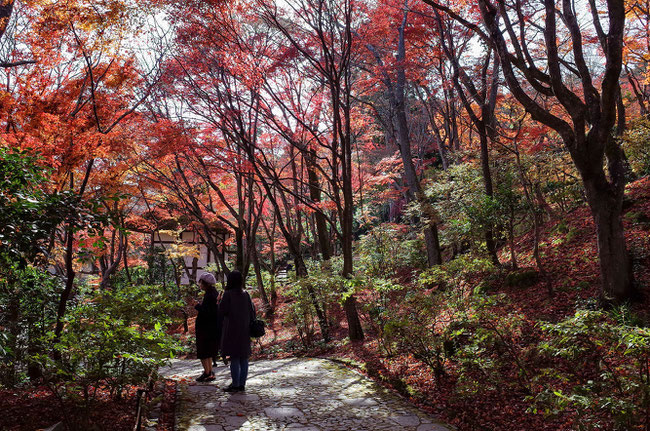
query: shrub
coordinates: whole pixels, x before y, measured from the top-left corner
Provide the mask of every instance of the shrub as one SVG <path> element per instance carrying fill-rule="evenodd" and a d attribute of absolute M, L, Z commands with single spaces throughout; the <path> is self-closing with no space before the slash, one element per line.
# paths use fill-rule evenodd
<path fill-rule="evenodd" d="M 38 268 L 28 266 L 22 269 L 15 267 L 11 268 L 11 277 L 0 277 L 0 384 L 6 386 L 12 386 L 22 381 L 29 373 L 33 378 L 39 374 L 31 362 L 29 356 L 44 349 L 42 338 L 51 328 L 56 318 L 56 314 L 59 294 L 62 287 L 59 279 Z"/>
<path fill-rule="evenodd" d="M 531 409 L 541 409 L 550 415 L 564 412 L 574 412 L 578 429 L 605 429 L 618 430 L 643 429 L 649 425 L 650 405 L 650 329 L 629 325 L 624 313 L 618 309 L 614 315 L 623 318 L 618 323 L 602 310 L 578 310 L 575 315 L 557 323 L 548 323 L 541 326 L 548 338 L 539 344 L 539 351 L 551 361 L 551 366 L 541 371 L 538 379 L 543 380 L 546 388 L 530 398 L 533 402 Z"/>
<path fill-rule="evenodd" d="M 442 302 L 429 292 L 418 289 L 407 293 L 403 303 L 393 309 L 392 316 L 385 324 L 383 334 L 383 343 L 390 349 L 409 354 L 421 361 L 433 370 L 437 379 L 445 374 L 444 361 L 444 340 L 441 334 L 443 327 L 444 316 L 442 312 Z"/>
<path fill-rule="evenodd" d="M 304 346 L 312 345 L 315 335 L 315 323 L 318 322 L 323 338 L 329 338 L 329 329 L 330 323 L 328 318 L 331 307 L 336 306 L 344 293 L 343 287 L 345 282 L 341 276 L 337 275 L 334 269 L 338 264 L 334 258 L 331 266 L 322 267 L 316 262 L 309 262 L 309 276 L 294 280 L 284 291 L 285 296 L 291 301 L 286 319 L 287 323 L 295 325 L 301 341 Z"/>
<path fill-rule="evenodd" d="M 50 351 L 42 351 L 33 357 L 43 368 L 46 382 L 58 399 L 75 401 L 84 408 L 85 415 L 80 424 L 70 414 L 66 414 L 66 420 L 71 427 L 88 426 L 88 414 L 92 406 L 99 388 L 106 388 L 114 397 L 119 397 L 128 385 L 142 384 L 168 358 L 180 349 L 178 343 L 165 332 L 165 326 L 171 322 L 170 311 L 179 306 L 158 286 L 117 286 L 113 289 L 104 291 L 86 290 L 79 295 L 79 301 L 70 308 L 65 318 L 64 329 L 58 340 L 51 331 L 44 338 L 43 343 L 50 346 Z M 67 412 L 63 401 L 61 407 Z"/>
<path fill-rule="evenodd" d="M 405 287 L 391 280 L 390 279 L 371 279 L 366 282 L 366 287 L 370 293 L 370 296 L 365 303 L 364 308 L 369 318 L 369 321 L 377 333 L 380 345 L 390 357 L 395 354 L 392 343 L 387 333 L 387 325 L 394 319 L 395 313 L 395 304 L 401 303 L 406 289 Z"/>
<path fill-rule="evenodd" d="M 471 396 L 484 392 L 498 392 L 503 393 L 514 390 L 529 394 L 530 373 L 523 357 L 526 353 L 521 349 L 518 341 L 521 337 L 525 321 L 521 315 L 515 312 L 504 314 L 495 313 L 495 310 L 508 307 L 505 294 L 488 296 L 470 296 L 464 303 L 455 305 L 453 314 L 444 334 L 447 345 L 447 354 L 457 363 L 459 377 L 456 390 L 460 396 Z"/>
<path fill-rule="evenodd" d="M 426 257 L 422 240 L 415 237 L 408 230 L 406 225 L 400 225 L 392 223 L 383 223 L 374 227 L 356 243 L 359 260 L 359 267 L 367 277 L 387 279 L 406 271 L 410 272 L 414 269 L 420 269 L 426 267 Z"/>
<path fill-rule="evenodd" d="M 467 282 L 478 274 L 485 276 L 489 275 L 497 270 L 494 265 L 489 259 L 466 254 L 458 257 L 446 263 L 429 268 L 421 273 L 417 282 L 423 287 L 428 288 L 437 287 L 442 289 L 450 287 L 462 295 L 465 288 L 469 286 Z"/>

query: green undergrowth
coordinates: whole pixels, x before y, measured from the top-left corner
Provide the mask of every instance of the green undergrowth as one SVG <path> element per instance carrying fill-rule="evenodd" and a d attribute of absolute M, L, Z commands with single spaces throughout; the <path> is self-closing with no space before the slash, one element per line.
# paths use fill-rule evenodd
<path fill-rule="evenodd" d="M 570 420 L 580 430 L 602 429 L 619 430 L 639 429 L 645 425 L 650 413 L 650 332 L 647 320 L 625 305 L 605 310 L 599 308 L 598 301 L 576 301 L 574 314 L 554 317 L 552 322 L 522 313 L 500 286 L 527 290 L 538 281 L 539 273 L 533 269 L 523 269 L 507 273 L 495 268 L 486 260 L 466 257 L 458 262 L 423 271 L 415 285 L 403 286 L 385 281 L 367 284 L 376 290 L 371 297 L 375 300 L 365 306 L 368 317 L 376 329 L 380 348 L 384 357 L 402 361 L 405 355 L 411 356 L 429 368 L 437 385 L 453 380 L 453 398 L 466 401 L 491 398 L 524 400 L 530 414 L 541 414 L 550 419 Z M 389 383 L 402 393 L 414 395 L 415 391 L 406 387 L 402 379 L 389 378 Z M 377 372 L 369 368 L 368 374 L 373 376 Z M 390 302 L 386 303 L 386 295 L 390 295 Z"/>

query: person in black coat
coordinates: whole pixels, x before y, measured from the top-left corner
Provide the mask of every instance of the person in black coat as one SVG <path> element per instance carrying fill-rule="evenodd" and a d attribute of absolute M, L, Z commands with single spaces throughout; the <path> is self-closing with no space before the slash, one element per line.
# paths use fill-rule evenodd
<path fill-rule="evenodd" d="M 213 359 L 218 356 L 219 341 L 220 335 L 218 308 L 218 294 L 215 287 L 216 281 L 214 275 L 206 272 L 201 275 L 199 279 L 199 286 L 205 292 L 202 303 L 195 305 L 198 312 L 195 325 L 196 335 L 197 356 L 201 361 L 204 370 L 203 374 L 196 379 L 198 381 L 211 381 L 216 379 L 212 370 Z"/>
<path fill-rule="evenodd" d="M 250 323 L 255 314 L 255 310 L 250 296 L 244 291 L 242 275 L 239 271 L 231 271 L 227 276 L 226 288 L 219 306 L 219 312 L 223 318 L 221 342 L 221 352 L 224 357 L 229 357 L 232 382 L 224 391 L 229 392 L 244 391 L 248 372 L 248 363 L 251 352 L 250 329 Z"/>

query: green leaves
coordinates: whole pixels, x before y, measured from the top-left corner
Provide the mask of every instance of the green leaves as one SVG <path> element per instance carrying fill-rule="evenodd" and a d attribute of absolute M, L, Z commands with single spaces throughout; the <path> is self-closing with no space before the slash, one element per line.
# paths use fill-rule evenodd
<path fill-rule="evenodd" d="M 56 226 L 62 221 L 59 209 L 64 200 L 64 196 L 57 194 L 48 194 L 42 189 L 48 171 L 41 166 L 38 157 L 25 150 L 17 150 L 5 148 L 0 148 L 0 258 L 5 262 L 14 261 L 24 267 L 27 262 L 31 261 L 43 253 L 42 242 L 47 239 Z"/>
<path fill-rule="evenodd" d="M 579 382 L 570 387 L 558 388 L 550 387 L 535 395 L 535 405 L 546 406 L 547 411 L 576 411 L 581 429 L 595 429 L 599 424 L 605 426 L 601 415 L 605 413 L 614 419 L 613 429 L 622 430 L 632 429 L 643 421 L 644 412 L 650 407 L 650 386 L 648 365 L 650 358 L 650 332 L 648 328 L 628 325 L 626 318 L 621 318 L 622 310 L 615 310 L 608 312 L 600 310 L 578 310 L 573 316 L 556 323 L 547 323 L 539 325 L 548 337 L 538 345 L 539 352 L 555 361 L 553 379 L 559 382 Z M 562 364 L 574 364 L 567 368 Z M 613 320 L 612 315 L 620 321 Z"/>
<path fill-rule="evenodd" d="M 475 249 L 479 251 L 484 240 L 483 234 L 486 229 L 504 225 L 512 207 L 515 211 L 521 209 L 522 195 L 513 183 L 513 174 L 508 171 L 501 173 L 502 177 L 493 197 L 486 196 L 480 169 L 471 163 L 454 164 L 446 171 L 441 173 L 426 185 L 425 194 L 432 202 L 441 219 L 445 221 L 445 229 L 441 231 L 443 241 L 449 243 L 461 243 L 466 242 L 472 244 Z"/>
<path fill-rule="evenodd" d="M 150 373 L 168 358 L 172 357 L 181 349 L 176 340 L 165 332 L 166 325 L 172 321 L 171 314 L 180 305 L 170 298 L 160 286 L 148 286 L 116 284 L 113 289 L 81 291 L 82 299 L 66 315 L 64 329 L 56 345 L 51 346 L 54 338 L 50 331 L 43 341 L 61 354 L 55 361 L 48 355 L 38 357 L 47 374 L 63 379 L 58 383 L 65 386 L 72 384 L 82 387 L 96 387 L 103 383 L 118 390 L 127 384 L 140 384 L 146 381 Z"/>

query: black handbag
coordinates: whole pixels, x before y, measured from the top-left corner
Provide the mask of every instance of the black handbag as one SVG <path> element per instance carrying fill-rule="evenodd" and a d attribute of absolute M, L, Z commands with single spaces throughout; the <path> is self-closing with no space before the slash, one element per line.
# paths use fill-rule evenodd
<path fill-rule="evenodd" d="M 254 318 L 251 320 L 250 327 L 250 336 L 253 338 L 259 338 L 265 335 L 265 322 L 260 319 Z"/>
<path fill-rule="evenodd" d="M 250 325 L 249 334 L 251 338 L 259 338 L 265 335 L 265 323 L 263 320 L 256 318 L 256 310 L 249 295 L 249 300 L 251 312 L 251 318 Z"/>

